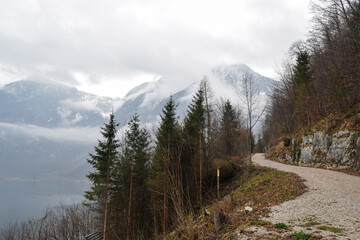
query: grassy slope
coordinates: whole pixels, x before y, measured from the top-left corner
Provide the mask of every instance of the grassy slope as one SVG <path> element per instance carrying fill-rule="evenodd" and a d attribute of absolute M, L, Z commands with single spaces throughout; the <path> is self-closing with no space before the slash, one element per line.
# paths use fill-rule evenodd
<path fill-rule="evenodd" d="M 231 193 L 232 199 L 232 204 L 225 203 L 224 199 L 216 202 L 210 206 L 205 210 L 211 214 L 204 217 L 200 217 L 187 226 L 187 233 L 177 230 L 165 238 L 170 239 L 186 239 L 190 238 L 197 239 L 236 239 L 235 236 L 250 226 L 255 225 L 261 225 L 272 229 L 271 223 L 260 220 L 261 217 L 266 216 L 269 211 L 269 207 L 294 198 L 302 194 L 305 190 L 305 186 L 302 180 L 297 176 L 290 173 L 286 173 L 271 169 L 256 167 L 251 173 L 239 175 L 233 178 L 231 185 L 235 185 L 239 187 Z M 221 230 L 215 231 L 213 220 L 213 212 L 221 211 L 224 216 L 224 220 Z M 245 206 L 250 206 L 254 211 L 244 211 Z"/>

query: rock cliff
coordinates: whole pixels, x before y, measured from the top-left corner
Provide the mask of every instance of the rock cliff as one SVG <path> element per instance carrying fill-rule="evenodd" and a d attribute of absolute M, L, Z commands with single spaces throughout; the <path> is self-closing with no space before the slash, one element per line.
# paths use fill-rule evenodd
<path fill-rule="evenodd" d="M 349 116 L 335 117 L 331 115 L 319 122 L 306 128 L 302 129 L 293 136 L 288 137 L 284 137 L 278 141 L 279 142 L 267 151 L 267 157 L 272 159 L 290 163 L 292 164 L 340 169 L 349 168 L 359 171 L 360 169 L 360 114 L 356 112 Z"/>

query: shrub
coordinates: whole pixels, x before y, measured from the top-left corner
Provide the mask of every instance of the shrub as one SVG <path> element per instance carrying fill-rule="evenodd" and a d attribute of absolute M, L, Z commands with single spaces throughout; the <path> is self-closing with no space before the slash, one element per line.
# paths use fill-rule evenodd
<path fill-rule="evenodd" d="M 288 229 L 288 226 L 286 224 L 282 223 L 276 223 L 273 228 L 278 229 Z"/>
<path fill-rule="evenodd" d="M 306 240 L 310 239 L 311 235 L 312 234 L 307 234 L 302 231 L 298 232 L 296 232 L 292 234 L 292 238 L 293 237 L 296 239 L 301 239 Z"/>

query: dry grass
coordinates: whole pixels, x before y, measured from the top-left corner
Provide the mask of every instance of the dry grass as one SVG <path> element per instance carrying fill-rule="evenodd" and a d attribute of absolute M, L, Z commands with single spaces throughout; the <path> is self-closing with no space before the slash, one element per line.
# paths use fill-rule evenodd
<path fill-rule="evenodd" d="M 271 223 L 259 219 L 269 212 L 269 207 L 294 198 L 302 194 L 305 190 L 305 186 L 302 180 L 294 174 L 286 173 L 271 169 L 256 167 L 253 171 L 246 176 L 236 176 L 233 180 L 233 184 L 240 186 L 231 193 L 231 200 L 229 205 L 229 195 L 221 200 L 206 208 L 210 214 L 204 217 L 200 216 L 190 224 L 192 231 L 196 232 L 193 239 L 232 239 L 236 233 L 241 231 L 249 226 L 256 225 L 271 227 Z M 221 212 L 223 220 L 223 224 L 220 230 L 215 231 L 213 214 L 216 212 Z M 173 237 L 167 236 L 167 239 L 187 239 L 178 234 L 173 234 Z M 250 206 L 254 211 L 244 211 L 245 206 Z"/>

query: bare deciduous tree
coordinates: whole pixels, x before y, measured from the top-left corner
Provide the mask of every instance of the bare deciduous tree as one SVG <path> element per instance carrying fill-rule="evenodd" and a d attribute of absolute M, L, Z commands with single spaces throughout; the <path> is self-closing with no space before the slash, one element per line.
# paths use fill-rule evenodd
<path fill-rule="evenodd" d="M 247 142 L 249 155 L 248 160 L 248 164 L 251 169 L 252 166 L 252 161 L 251 156 L 252 150 L 252 143 L 253 129 L 265 111 L 266 106 L 261 106 L 259 101 L 260 93 L 259 89 L 254 80 L 253 75 L 245 72 L 241 79 L 241 89 L 237 89 L 237 92 L 243 102 L 246 106 L 247 121 L 246 124 L 248 132 Z"/>
<path fill-rule="evenodd" d="M 42 217 L 38 219 L 31 219 L 20 222 L 17 221 L 0 227 L 0 240 L 43 240 L 54 239 L 83 240 L 85 236 L 92 232 L 97 230 L 98 225 L 94 214 L 90 212 L 88 208 L 80 204 L 70 206 L 60 205 L 61 206 L 51 209 L 47 209 Z"/>

